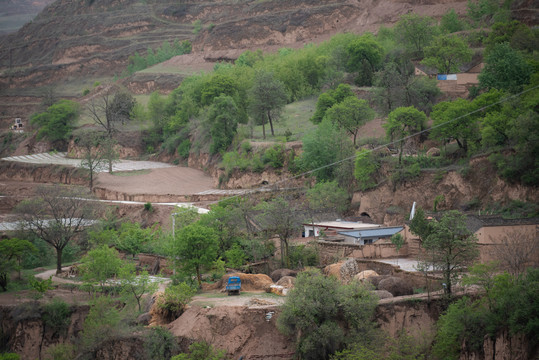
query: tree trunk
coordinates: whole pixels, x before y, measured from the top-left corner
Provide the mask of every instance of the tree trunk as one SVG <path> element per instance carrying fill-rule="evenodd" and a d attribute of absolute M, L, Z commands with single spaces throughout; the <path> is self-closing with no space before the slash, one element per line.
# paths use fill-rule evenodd
<path fill-rule="evenodd" d="M 90 179 L 89 188 L 91 192 L 93 188 L 93 172 L 94 172 L 92 167 L 90 163 L 89 166 L 90 175 Z"/>
<path fill-rule="evenodd" d="M 199 266 L 196 266 L 196 272 L 198 284 L 199 288 L 201 288 L 201 276 Z"/>
<path fill-rule="evenodd" d="M 270 125 L 271 131 L 272 136 L 275 136 L 274 131 L 272 119 L 270 113 L 269 109 L 268 111 L 268 120 Z"/>
<path fill-rule="evenodd" d="M 285 250 L 284 243 L 282 239 L 280 239 L 281 255 L 281 266 L 284 267 Z"/>
<path fill-rule="evenodd" d="M 57 264 L 56 275 L 57 275 L 61 274 L 62 270 L 62 260 L 61 262 L 62 256 L 63 248 L 56 248 L 57 256 Z"/>
<path fill-rule="evenodd" d="M 0 273 L 0 286 L 2 287 L 2 291 L 4 292 L 7 291 L 8 276 L 7 273 Z"/>
<path fill-rule="evenodd" d="M 266 139 L 265 128 L 265 124 L 264 123 L 262 124 L 263 130 L 263 139 L 265 140 Z"/>
<path fill-rule="evenodd" d="M 108 171 L 111 175 L 112 173 L 112 159 L 108 159 L 108 169 L 109 167 Z"/>

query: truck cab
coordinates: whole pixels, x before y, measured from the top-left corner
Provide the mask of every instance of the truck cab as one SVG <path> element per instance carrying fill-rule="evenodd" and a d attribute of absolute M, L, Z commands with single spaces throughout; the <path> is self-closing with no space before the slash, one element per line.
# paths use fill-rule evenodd
<path fill-rule="evenodd" d="M 241 286 L 241 281 L 240 277 L 236 276 L 231 276 L 230 278 L 229 276 L 227 283 L 226 288 L 225 288 L 229 296 L 235 294 L 239 295 L 240 294 Z"/>

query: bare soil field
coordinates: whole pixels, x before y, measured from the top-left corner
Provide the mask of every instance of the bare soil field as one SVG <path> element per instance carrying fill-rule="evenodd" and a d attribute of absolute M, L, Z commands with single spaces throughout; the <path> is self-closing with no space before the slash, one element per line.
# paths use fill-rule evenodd
<path fill-rule="evenodd" d="M 174 195 L 188 195 L 197 193 L 215 188 L 211 177 L 198 170 L 186 167 L 177 167 L 153 169 L 148 172 L 134 173 L 130 174 L 129 172 L 113 175 L 106 173 L 99 173 L 97 180 L 97 186 L 114 191 L 129 194 L 146 194 L 165 195 L 169 194 Z"/>

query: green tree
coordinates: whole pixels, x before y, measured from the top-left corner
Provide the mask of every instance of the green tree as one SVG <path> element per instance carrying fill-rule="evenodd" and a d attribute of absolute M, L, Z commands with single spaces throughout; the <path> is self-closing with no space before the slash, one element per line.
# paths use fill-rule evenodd
<path fill-rule="evenodd" d="M 38 134 L 38 138 L 45 138 L 52 142 L 57 142 L 63 145 L 69 138 L 74 127 L 75 122 L 79 115 L 79 105 L 75 102 L 68 100 L 61 100 L 56 103 L 48 107 L 46 111 L 42 113 L 32 115 L 30 121 L 32 125 L 40 127 Z"/>
<path fill-rule="evenodd" d="M 315 211 L 323 211 L 321 212 L 331 211 L 340 214 L 344 213 L 349 207 L 350 199 L 348 193 L 344 189 L 340 187 L 336 181 L 328 181 L 324 182 L 317 182 L 314 187 L 306 191 L 306 198 L 311 209 Z"/>
<path fill-rule="evenodd" d="M 377 185 L 376 180 L 374 176 L 379 168 L 380 165 L 376 158 L 375 154 L 374 154 L 366 149 L 360 149 L 356 154 L 354 174 L 356 181 L 357 179 L 358 186 L 361 191 L 364 191 L 374 187 Z"/>
<path fill-rule="evenodd" d="M 225 257 L 227 261 L 226 263 L 228 267 L 235 269 L 239 269 L 245 262 L 247 257 L 246 254 L 239 244 L 234 244 L 229 250 L 225 251 Z"/>
<path fill-rule="evenodd" d="M 219 255 L 223 256 L 225 251 L 231 248 L 235 244 L 236 244 L 240 233 L 238 226 L 234 218 L 236 215 L 229 205 L 225 203 L 219 203 L 212 206 L 209 213 L 205 214 L 201 219 L 200 223 L 205 226 L 213 229 L 218 239 Z"/>
<path fill-rule="evenodd" d="M 327 92 L 320 94 L 316 104 L 315 112 L 312 118 L 310 119 L 313 123 L 318 124 L 321 122 L 325 115 L 327 110 L 336 104 L 342 102 L 345 98 L 355 96 L 349 84 L 340 83 L 336 89 L 327 91 Z"/>
<path fill-rule="evenodd" d="M 21 264 L 23 257 L 38 252 L 37 248 L 29 241 L 16 238 L 9 238 L 0 241 L 0 258 L 3 265 L 0 269 L 0 286 L 6 291 L 7 280 L 10 274 L 10 270 L 17 270 L 19 280 L 21 277 L 21 271 L 22 267 Z"/>
<path fill-rule="evenodd" d="M 197 223 L 186 226 L 179 231 L 173 241 L 173 246 L 171 256 L 179 258 L 183 270 L 191 274 L 196 274 L 199 287 L 202 285 L 202 269 L 212 264 L 217 259 L 218 245 L 218 239 L 213 229 L 205 227 Z"/>
<path fill-rule="evenodd" d="M 139 312 L 141 312 L 141 300 L 143 295 L 149 293 L 151 294 L 157 290 L 158 284 L 151 279 L 147 271 L 143 271 L 139 274 L 137 274 L 134 264 L 130 263 L 123 263 L 118 272 L 118 276 L 120 280 L 120 285 L 122 289 L 122 294 L 128 297 L 134 297 L 137 303 Z"/>
<path fill-rule="evenodd" d="M 485 65 L 478 77 L 480 87 L 488 89 L 494 88 L 511 92 L 516 93 L 522 90 L 523 86 L 529 83 L 532 72 L 532 68 L 528 64 L 520 53 L 512 49 L 509 44 L 504 43 L 494 45 L 485 59 Z"/>
<path fill-rule="evenodd" d="M 249 93 L 251 114 L 257 123 L 262 124 L 263 128 L 263 135 L 265 140 L 265 124 L 269 122 L 272 136 L 274 136 L 274 121 L 277 121 L 283 108 L 287 101 L 287 96 L 284 84 L 271 72 L 262 70 L 255 73 L 253 85 Z"/>
<path fill-rule="evenodd" d="M 169 120 L 169 115 L 166 108 L 167 104 L 165 98 L 160 96 L 160 94 L 156 91 L 151 93 L 147 106 L 148 111 L 148 115 L 153 124 L 152 132 L 153 131 L 161 136 L 162 136 Z"/>
<path fill-rule="evenodd" d="M 347 162 L 341 162 L 336 165 L 332 164 L 353 156 L 354 147 L 350 139 L 329 120 L 325 119 L 319 124 L 317 128 L 306 134 L 303 139 L 303 152 L 300 159 L 299 164 L 304 171 L 310 171 L 312 170 L 318 181 L 330 181 L 336 178 L 340 186 L 350 185 L 350 177 L 348 173 L 352 174 L 353 170 L 351 161 Z"/>
<path fill-rule="evenodd" d="M 458 15 L 452 7 L 451 9 L 444 14 L 441 19 L 440 24 L 440 28 L 443 32 L 448 33 L 452 33 L 464 30 L 465 26 L 464 22 L 460 20 Z"/>
<path fill-rule="evenodd" d="M 123 322 L 115 300 L 107 296 L 99 296 L 92 300 L 90 310 L 84 321 L 83 328 L 80 336 L 81 346 L 80 350 L 84 353 L 93 353 L 99 346 L 103 342 L 121 335 L 125 326 Z"/>
<path fill-rule="evenodd" d="M 143 251 L 145 245 L 151 243 L 155 236 L 151 228 L 142 229 L 139 223 L 124 222 L 120 227 L 116 244 L 117 249 L 133 256 Z"/>
<path fill-rule="evenodd" d="M 364 286 L 356 282 L 346 285 L 340 285 L 335 278 L 323 276 L 318 270 L 311 270 L 300 273 L 297 277 L 294 288 L 289 294 L 285 303 L 282 307 L 282 312 L 277 321 L 278 329 L 286 335 L 296 334 L 296 348 L 301 357 L 305 359 L 326 359 L 346 344 L 370 345 L 375 335 L 375 327 L 373 321 L 374 310 L 377 302 L 372 293 Z"/>
<path fill-rule="evenodd" d="M 214 100 L 208 111 L 208 120 L 210 124 L 210 133 L 212 138 L 212 142 L 210 146 L 210 153 L 215 154 L 221 151 L 225 151 L 230 145 L 236 133 L 238 121 L 238 109 L 233 98 L 223 94 L 214 99 Z"/>
<path fill-rule="evenodd" d="M 216 73 L 209 78 L 205 81 L 203 83 L 200 90 L 200 104 L 204 106 L 209 105 L 218 97 L 223 94 L 231 97 L 236 98 L 238 94 L 238 84 L 234 78 L 228 74 Z"/>
<path fill-rule="evenodd" d="M 497 156 L 491 156 L 491 160 L 495 162 L 497 168 L 502 176 L 512 182 L 521 182 L 526 185 L 537 186 L 539 182 L 539 116 L 536 111 L 531 109 L 510 121 L 508 132 L 509 142 L 515 148 L 516 153 L 505 156 L 501 155 Z"/>
<path fill-rule="evenodd" d="M 374 119 L 375 113 L 369 106 L 366 100 L 362 99 L 360 100 L 354 96 L 345 98 L 343 101 L 333 106 L 326 111 L 326 117 L 340 128 L 345 130 L 353 136 L 353 142 L 356 146 L 356 139 L 361 126 Z"/>
<path fill-rule="evenodd" d="M 348 56 L 348 62 L 347 66 L 350 71 L 355 72 L 360 72 L 358 79 L 359 80 L 358 85 L 363 85 L 370 86 L 372 83 L 372 77 L 375 71 L 379 70 L 384 54 L 384 50 L 373 35 L 368 32 L 357 39 L 349 43 L 346 48 Z"/>
<path fill-rule="evenodd" d="M 401 234 L 399 233 L 395 234 L 390 238 L 392 244 L 395 245 L 397 251 L 397 255 L 398 254 L 400 250 L 405 243 L 405 241 Z"/>
<path fill-rule="evenodd" d="M 485 312 L 479 303 L 473 303 L 469 298 L 465 297 L 451 304 L 445 314 L 441 315 L 437 323 L 438 330 L 433 348 L 434 355 L 441 359 L 448 360 L 456 360 L 458 359 L 463 347 L 469 351 L 482 351 L 485 331 Z"/>
<path fill-rule="evenodd" d="M 458 146 L 467 153 L 471 144 L 473 146 L 479 141 L 479 130 L 477 117 L 469 113 L 475 110 L 473 106 L 469 101 L 462 99 L 457 99 L 452 102 L 442 102 L 434 106 L 431 116 L 433 120 L 433 129 L 430 134 L 431 138 L 441 141 L 448 142 L 453 139 L 457 141 Z"/>
<path fill-rule="evenodd" d="M 464 40 L 458 36 L 454 35 L 440 35 L 433 39 L 429 46 L 425 47 L 425 57 L 421 64 L 423 64 L 437 69 L 439 73 L 446 74 L 455 72 L 459 72 L 459 67 L 465 63 L 471 61 L 473 53 Z"/>
<path fill-rule="evenodd" d="M 103 246 L 89 251 L 83 258 L 81 268 L 82 276 L 85 282 L 99 284 L 102 291 L 107 284 L 107 281 L 119 274 L 122 265 L 122 261 L 117 250 L 104 245 Z"/>
<path fill-rule="evenodd" d="M 427 119 L 425 114 L 413 107 L 400 107 L 391 112 L 388 117 L 387 122 L 383 125 L 386 130 L 387 136 L 393 141 L 397 140 L 400 144 L 399 159 L 399 164 L 401 163 L 404 143 L 406 140 L 405 138 L 424 129 L 426 126 Z"/>
<path fill-rule="evenodd" d="M 452 293 L 452 286 L 458 273 L 462 271 L 476 259 L 479 254 L 478 250 L 477 239 L 466 227 L 466 216 L 458 211 L 453 210 L 444 213 L 440 219 L 426 223 L 424 219 L 418 218 L 425 215 L 421 212 L 416 212 L 410 228 L 412 232 L 420 237 L 422 241 L 422 247 L 432 254 L 432 260 L 435 267 L 442 272 L 443 278 L 445 284 L 444 291 L 450 297 Z"/>
<path fill-rule="evenodd" d="M 429 45 L 430 42 L 436 34 L 436 30 L 433 19 L 427 16 L 421 16 L 414 13 L 402 15 L 395 28 L 395 32 L 400 42 L 416 56 L 418 57 L 422 57 L 424 48 Z"/>

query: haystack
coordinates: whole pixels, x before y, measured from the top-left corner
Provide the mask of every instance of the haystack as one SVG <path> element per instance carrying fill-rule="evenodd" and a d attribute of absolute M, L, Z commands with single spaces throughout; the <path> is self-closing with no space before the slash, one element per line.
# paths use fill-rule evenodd
<path fill-rule="evenodd" d="M 282 277 L 287 276 L 295 277 L 296 276 L 298 272 L 296 270 L 286 269 L 282 268 L 284 269 L 278 269 L 273 271 L 270 275 L 271 279 L 275 282 L 278 282 Z"/>
<path fill-rule="evenodd" d="M 291 276 L 285 276 L 280 279 L 280 280 L 276 282 L 276 285 L 282 286 L 289 289 L 294 287 L 294 285 L 296 278 Z"/>
<path fill-rule="evenodd" d="M 264 274 L 253 274 L 233 273 L 230 274 L 225 274 L 217 283 L 209 285 L 206 289 L 211 290 L 219 290 L 224 291 L 229 277 L 234 276 L 240 277 L 241 283 L 241 291 L 264 291 L 269 285 L 274 284 L 270 277 Z"/>
<path fill-rule="evenodd" d="M 337 263 L 326 266 L 323 270 L 323 273 L 328 276 L 333 276 L 339 280 L 341 280 L 341 266 L 345 263 L 342 261 Z"/>
<path fill-rule="evenodd" d="M 361 282 L 373 276 L 379 276 L 377 275 L 379 274 L 372 270 L 366 270 L 359 273 L 354 276 L 354 279 L 358 280 Z"/>
<path fill-rule="evenodd" d="M 382 280 L 378 285 L 378 290 L 385 290 L 390 292 L 394 296 L 398 296 L 409 295 L 413 294 L 413 290 L 410 284 L 406 280 L 396 277 L 392 276 Z"/>

